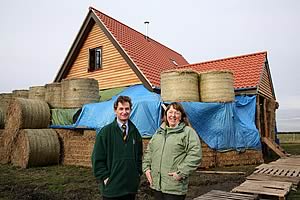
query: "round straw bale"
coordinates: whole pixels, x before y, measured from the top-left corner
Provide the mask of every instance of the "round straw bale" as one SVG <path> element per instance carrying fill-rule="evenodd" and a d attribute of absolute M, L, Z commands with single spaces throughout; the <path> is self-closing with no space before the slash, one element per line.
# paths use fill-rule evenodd
<path fill-rule="evenodd" d="M 161 73 L 161 96 L 164 102 L 165 101 L 193 101 L 198 102 L 199 100 L 199 86 L 198 73 L 191 70 L 169 70 Z"/>
<path fill-rule="evenodd" d="M 27 99 L 29 95 L 29 90 L 13 90 L 12 93 L 13 93 L 13 97 L 20 98 L 26 98 Z"/>
<path fill-rule="evenodd" d="M 29 97 L 27 98 L 32 99 L 43 100 L 44 102 L 45 98 L 45 93 L 46 89 L 45 86 L 33 86 L 29 88 Z"/>
<path fill-rule="evenodd" d="M 66 108 L 76 108 L 81 107 L 85 104 L 90 103 L 94 103 L 99 101 L 99 88 L 98 81 L 94 79 L 90 78 L 76 78 L 72 79 L 67 79 L 62 81 L 62 97 L 63 107 Z"/>
<path fill-rule="evenodd" d="M 60 150 L 60 146 L 57 133 L 54 129 L 21 129 L 17 139 L 13 154 L 12 155 L 11 162 L 16 166 L 24 168 L 39 166 L 44 166 L 51 165 L 59 163 Z"/>
<path fill-rule="evenodd" d="M 46 102 L 39 100 L 28 99 L 18 98 L 14 98 L 16 99 L 12 100 L 8 108 L 7 115 L 6 124 L 9 128 L 16 129 L 38 128 L 47 128 L 50 123 L 50 110 L 48 105 Z"/>
<path fill-rule="evenodd" d="M 45 85 L 46 89 L 45 96 L 45 101 L 49 104 L 51 108 L 62 108 L 61 96 L 61 92 L 62 88 L 61 87 L 61 83 L 50 83 Z"/>
<path fill-rule="evenodd" d="M 233 74 L 231 71 L 225 70 L 221 70 L 223 71 L 212 71 L 204 72 L 200 74 L 200 101 L 205 102 L 230 102 L 234 101 L 235 96 L 233 84 Z"/>

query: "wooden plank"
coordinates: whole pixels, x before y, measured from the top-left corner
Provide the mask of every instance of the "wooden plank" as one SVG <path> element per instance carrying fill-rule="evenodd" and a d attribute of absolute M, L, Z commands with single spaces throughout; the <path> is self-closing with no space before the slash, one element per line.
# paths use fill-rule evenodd
<path fill-rule="evenodd" d="M 247 173 L 243 172 L 237 172 L 223 171 L 197 171 L 195 172 L 206 174 L 231 174 L 244 175 Z"/>
<path fill-rule="evenodd" d="M 235 193 L 228 192 L 217 190 L 213 190 L 209 192 L 196 198 L 193 199 L 196 200 L 254 200 L 258 198 L 258 196 L 256 195 L 247 194 Z"/>
<path fill-rule="evenodd" d="M 296 186 L 298 185 L 300 181 L 300 177 L 290 177 L 278 176 L 274 176 L 263 174 L 252 174 L 245 179 L 249 180 L 266 181 L 276 181 L 289 182 L 294 183 L 292 184 Z"/>
<path fill-rule="evenodd" d="M 268 138 L 269 136 L 268 124 L 267 117 L 266 105 L 267 101 L 265 97 L 264 99 L 263 102 L 263 115 L 264 119 L 263 117 L 265 132 L 264 137 Z"/>
<path fill-rule="evenodd" d="M 261 128 L 261 119 L 260 117 L 261 113 L 260 109 L 260 105 L 259 98 L 260 100 L 259 96 L 257 96 L 256 101 L 256 125 L 258 129 L 260 136 L 261 137 L 262 137 Z"/>
<path fill-rule="evenodd" d="M 271 149 L 278 155 L 281 157 L 286 157 L 285 153 L 281 151 L 278 147 L 279 147 L 279 145 L 272 141 L 268 138 L 266 137 L 262 137 L 262 141 Z"/>

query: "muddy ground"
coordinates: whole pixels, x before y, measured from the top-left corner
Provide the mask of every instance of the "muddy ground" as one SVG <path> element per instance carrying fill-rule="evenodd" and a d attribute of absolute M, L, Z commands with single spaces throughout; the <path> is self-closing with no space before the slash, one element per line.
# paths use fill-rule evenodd
<path fill-rule="evenodd" d="M 67 166 L 54 166 L 24 169 L 17 168 L 10 165 L 0 165 L 0 199 L 37 200 L 47 200 L 68 199 L 81 200 L 102 199 L 100 195 L 94 178 L 90 168 Z M 237 186 L 244 181 L 246 176 L 252 173 L 255 166 L 248 166 L 244 167 L 233 167 L 221 170 L 245 172 L 245 174 L 206 174 L 199 172 L 195 172 L 191 177 L 189 191 L 186 199 L 192 199 L 213 189 L 217 189 L 225 191 L 230 191 L 233 187 Z M 140 190 L 136 199 L 150 200 L 152 195 L 144 176 L 142 178 Z"/>
<path fill-rule="evenodd" d="M 23 169 L 15 167 L 11 165 L 0 165 L 0 199 L 3 200 L 95 200 L 102 200 L 97 185 L 90 168 L 70 166 L 53 166 Z M 247 176 L 253 172 L 255 166 L 252 165 L 242 166 L 208 169 L 214 171 L 244 172 L 244 174 L 209 174 L 203 173 L 204 169 L 200 169 L 200 172 L 194 172 L 190 178 L 189 190 L 186 199 L 190 200 L 214 189 L 225 191 L 229 191 L 243 182 Z M 151 200 L 152 198 L 151 192 L 144 176 L 143 175 L 141 182 L 140 190 L 137 196 L 137 200 Z M 284 148 L 290 153 L 300 155 L 300 144 L 285 145 Z M 291 200 L 300 199 L 300 189 L 296 191 L 292 191 L 287 198 L 287 200 Z"/>

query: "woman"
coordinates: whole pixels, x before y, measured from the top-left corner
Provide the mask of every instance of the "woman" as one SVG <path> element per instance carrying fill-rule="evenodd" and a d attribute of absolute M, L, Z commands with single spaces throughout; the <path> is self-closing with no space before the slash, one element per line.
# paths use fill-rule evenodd
<path fill-rule="evenodd" d="M 184 200 L 188 189 L 188 176 L 199 166 L 202 156 L 200 140 L 196 132 L 190 126 L 185 112 L 181 104 L 174 102 L 166 108 L 164 115 L 164 121 L 153 136 L 149 143 L 143 162 L 143 169 L 152 189 L 154 190 L 154 196 L 156 200 Z"/>

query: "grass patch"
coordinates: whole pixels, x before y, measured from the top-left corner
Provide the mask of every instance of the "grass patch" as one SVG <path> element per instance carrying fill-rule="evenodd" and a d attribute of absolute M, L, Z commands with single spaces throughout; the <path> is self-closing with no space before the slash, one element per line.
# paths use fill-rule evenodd
<path fill-rule="evenodd" d="M 284 143 L 282 144 L 281 145 L 281 146 L 284 150 L 290 154 L 295 155 L 300 155 L 300 144 L 295 143 L 287 144 L 289 143 Z"/>

